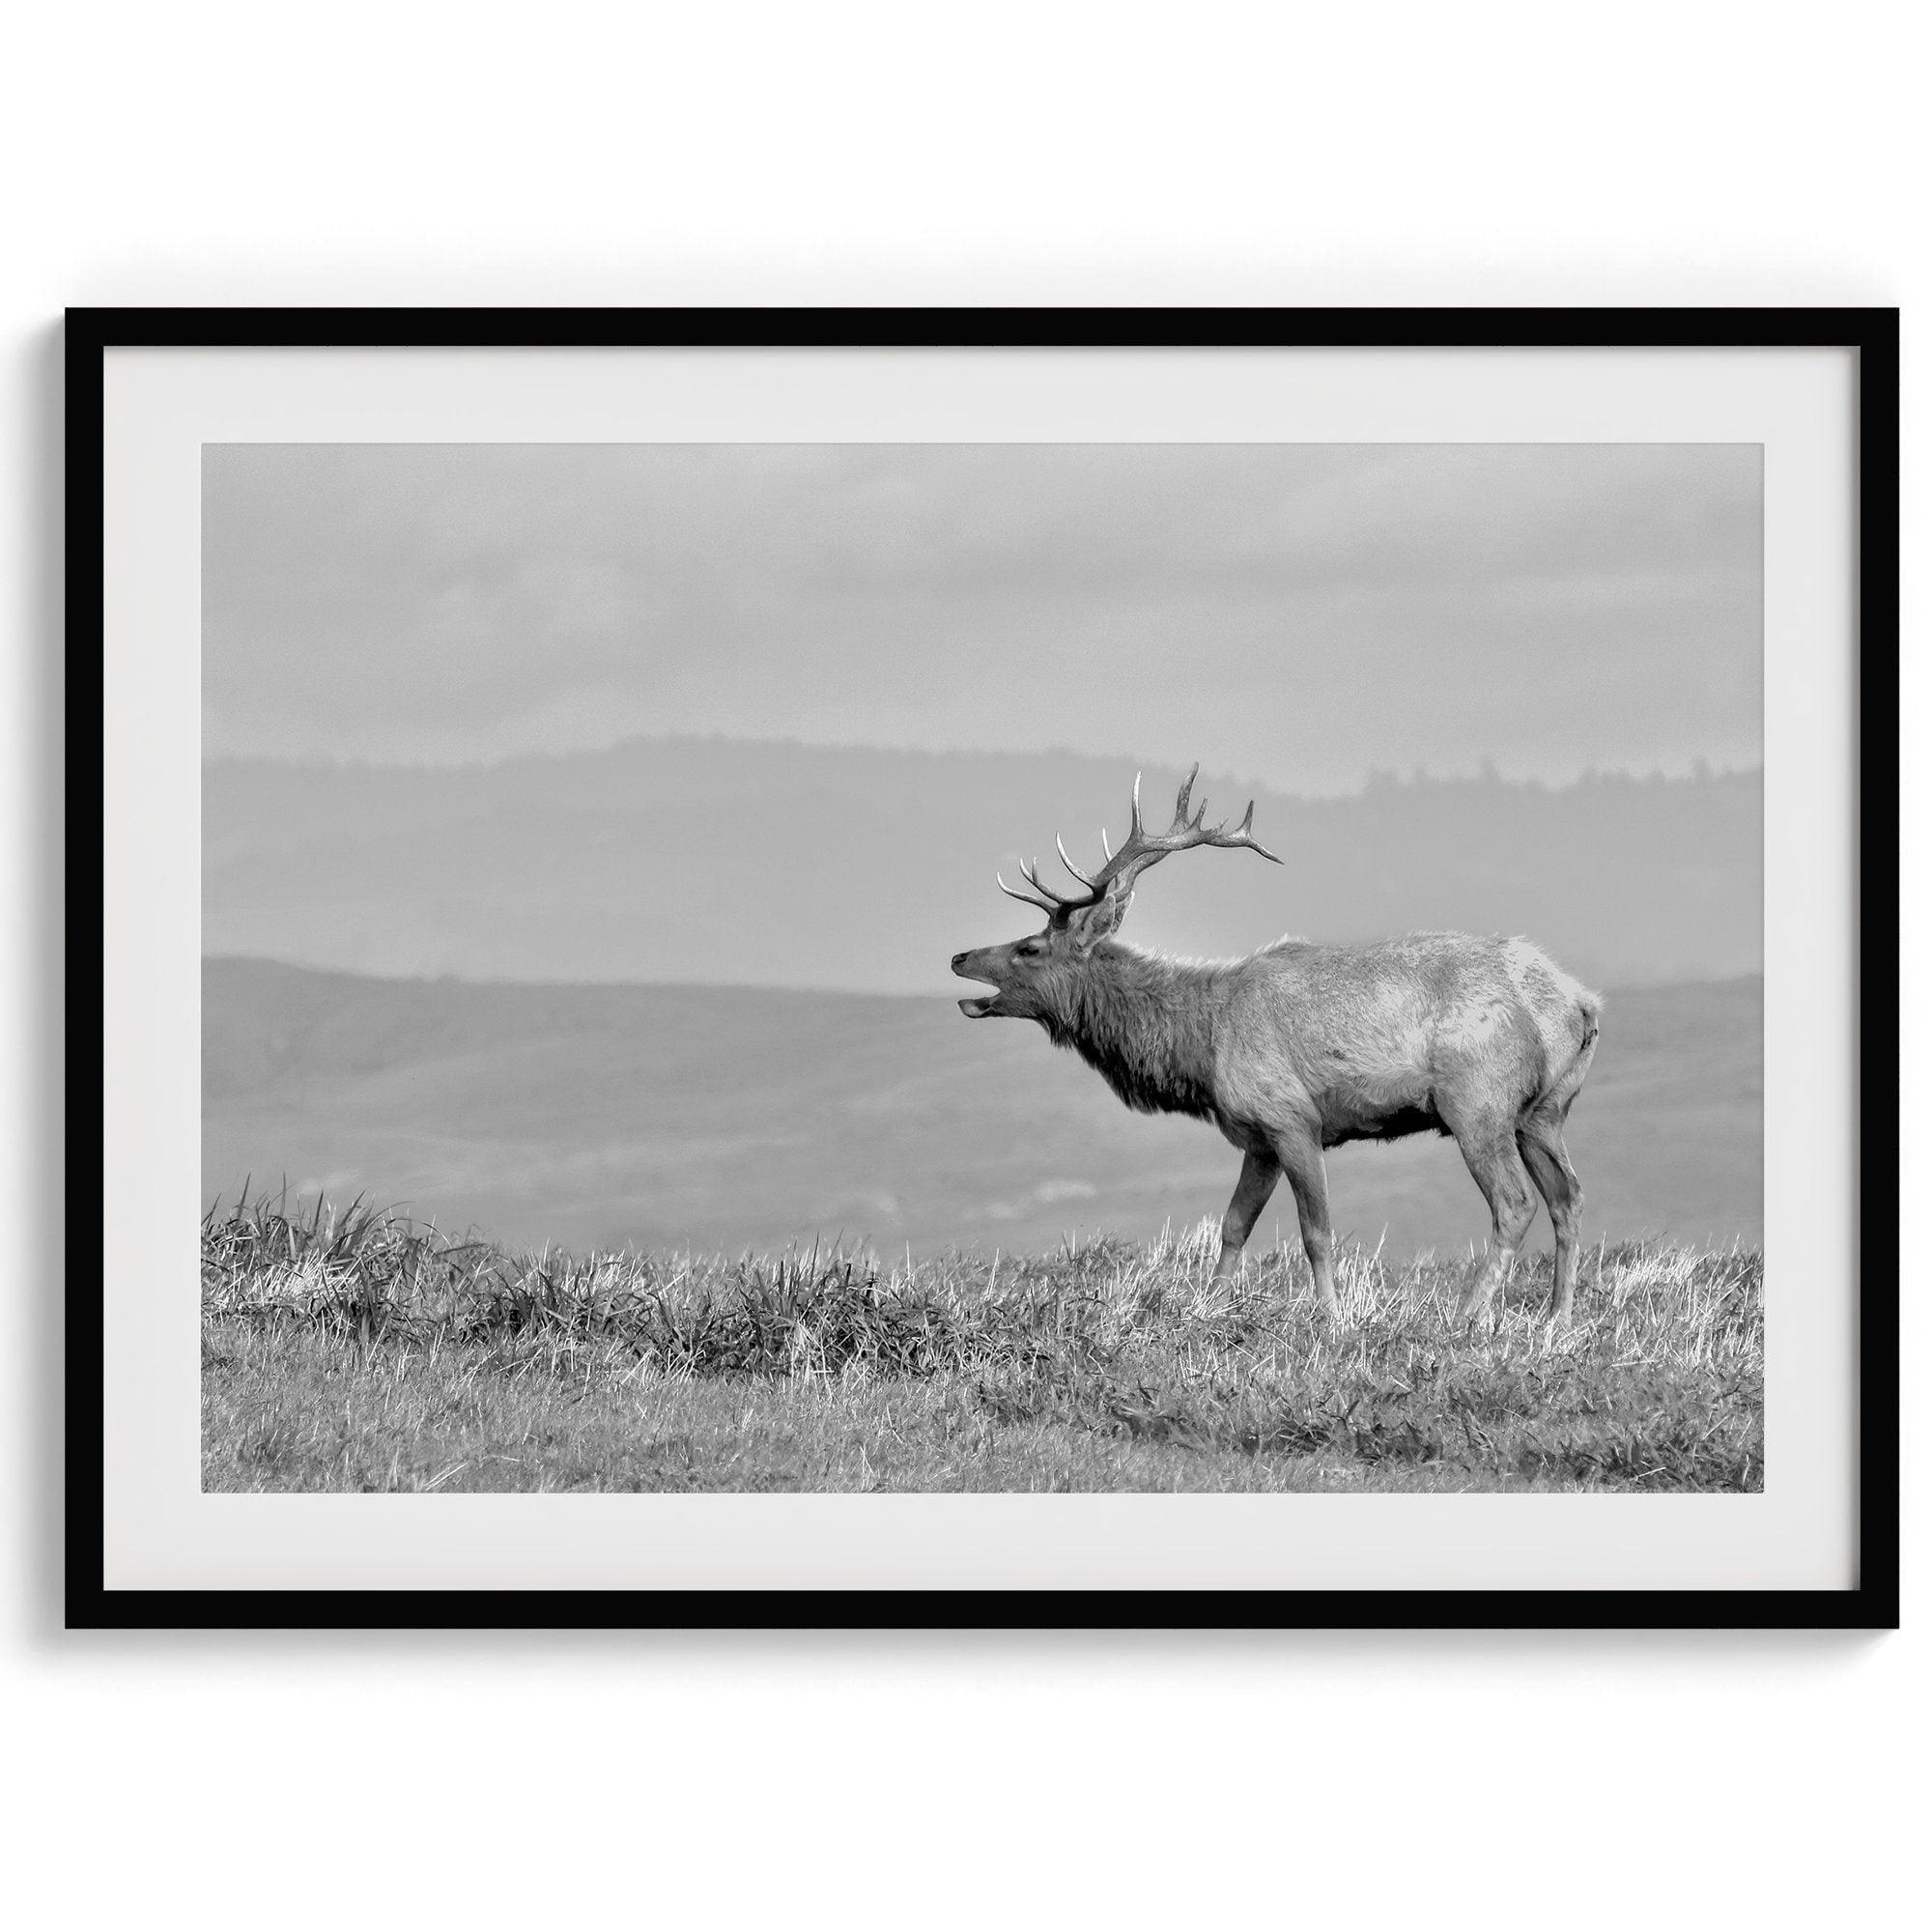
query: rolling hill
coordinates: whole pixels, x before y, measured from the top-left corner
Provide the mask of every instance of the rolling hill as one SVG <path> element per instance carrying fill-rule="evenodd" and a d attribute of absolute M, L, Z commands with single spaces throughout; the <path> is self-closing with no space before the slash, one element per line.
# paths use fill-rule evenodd
<path fill-rule="evenodd" d="M 1224 1208 L 1239 1158 L 1202 1122 L 1130 1115 L 1093 1072 L 1026 1024 L 968 1024 L 948 999 L 727 986 L 494 983 L 362 976 L 216 957 L 204 963 L 204 1204 L 242 1182 L 371 1198 L 521 1245 L 759 1247 L 840 1234 L 923 1254 L 960 1243 L 1036 1251 L 1072 1231 L 1140 1237 Z M 1572 1119 L 1569 1144 L 1587 1189 L 1587 1236 L 1659 1235 L 1702 1244 L 1759 1239 L 1761 982 L 1744 979 L 1612 992 L 1595 1069 Z M 1331 1154 L 1330 1180 L 1337 1230 L 1403 1251 L 1461 1249 L 1487 1236 L 1487 1214 L 1451 1144 L 1430 1137 Z M 1285 1193 L 1270 1208 L 1257 1237 L 1270 1244 L 1293 1214 Z"/>

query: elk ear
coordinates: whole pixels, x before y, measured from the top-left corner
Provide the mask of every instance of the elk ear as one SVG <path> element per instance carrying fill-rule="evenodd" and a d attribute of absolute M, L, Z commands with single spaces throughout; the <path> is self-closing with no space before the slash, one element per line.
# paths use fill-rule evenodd
<path fill-rule="evenodd" d="M 1082 908 L 1069 917 L 1067 929 L 1077 953 L 1084 957 L 1101 940 L 1111 935 L 1120 925 L 1131 901 L 1130 892 L 1119 897 L 1109 894 L 1091 906 Z"/>

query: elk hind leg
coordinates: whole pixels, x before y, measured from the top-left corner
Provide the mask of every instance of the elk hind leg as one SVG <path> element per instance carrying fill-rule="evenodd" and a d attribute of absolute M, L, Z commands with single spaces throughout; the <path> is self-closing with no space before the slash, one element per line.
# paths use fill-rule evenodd
<path fill-rule="evenodd" d="M 1504 1286 L 1534 1217 L 1536 1195 L 1513 1132 L 1505 1125 L 1458 1129 L 1458 1138 L 1465 1162 L 1492 1211 L 1492 1238 L 1489 1252 L 1468 1292 L 1462 1312 L 1464 1318 L 1474 1321 L 1487 1316 L 1496 1293 Z"/>
<path fill-rule="evenodd" d="M 1563 1142 L 1561 1112 L 1538 1108 L 1525 1117 L 1518 1130 L 1517 1143 L 1531 1177 L 1548 1210 L 1554 1235 L 1553 1285 L 1548 1318 L 1553 1324 L 1568 1321 L 1572 1315 L 1577 1272 L 1577 1228 L 1583 1192 Z"/>
<path fill-rule="evenodd" d="M 1223 1221 L 1220 1252 L 1212 1276 L 1217 1281 L 1234 1275 L 1239 1266 L 1241 1252 L 1280 1179 L 1281 1169 L 1271 1154 L 1246 1151 L 1240 1176 Z"/>

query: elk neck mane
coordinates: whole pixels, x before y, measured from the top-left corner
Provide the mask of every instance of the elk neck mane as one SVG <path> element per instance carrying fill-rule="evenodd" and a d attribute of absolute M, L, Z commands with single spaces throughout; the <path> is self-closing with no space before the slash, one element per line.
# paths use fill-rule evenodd
<path fill-rule="evenodd" d="M 1040 1021 L 1055 1044 L 1075 1050 L 1129 1107 L 1146 1112 L 1174 1112 L 1205 1118 L 1214 1114 L 1214 1019 L 1219 1007 L 1218 988 L 1236 962 L 1188 960 L 1151 953 L 1117 941 L 1104 940 L 1081 966 L 1064 975 L 1055 989 L 1057 997 Z"/>

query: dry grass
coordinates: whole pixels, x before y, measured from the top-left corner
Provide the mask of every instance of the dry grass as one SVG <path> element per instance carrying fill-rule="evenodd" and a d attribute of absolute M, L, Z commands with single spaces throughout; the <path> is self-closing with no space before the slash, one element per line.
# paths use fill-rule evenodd
<path fill-rule="evenodd" d="M 1547 1257 L 1521 1267 L 1494 1330 L 1472 1336 L 1453 1320 L 1472 1264 L 1346 1251 L 1337 1271 L 1344 1324 L 1321 1327 L 1299 1253 L 1263 1255 L 1230 1290 L 1209 1285 L 1214 1223 L 1140 1247 L 1105 1240 L 1034 1259 L 966 1255 L 888 1264 L 865 1254 L 519 1256 L 360 1208 L 292 1216 L 277 1203 L 243 1203 L 204 1224 L 204 1486 L 213 1489 L 1466 1490 L 1740 1491 L 1762 1487 L 1762 1263 L 1755 1253 L 1617 1246 L 1586 1258 L 1575 1326 L 1552 1334 L 1540 1319 L 1549 1284 Z"/>

